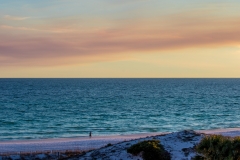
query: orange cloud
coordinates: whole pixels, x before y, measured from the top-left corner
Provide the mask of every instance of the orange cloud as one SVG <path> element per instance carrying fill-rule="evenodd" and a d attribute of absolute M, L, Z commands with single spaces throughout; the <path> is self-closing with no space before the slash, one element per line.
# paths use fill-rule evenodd
<path fill-rule="evenodd" d="M 153 19 L 143 19 L 132 22 L 128 20 L 119 22 L 111 27 L 105 27 L 101 24 L 95 24 L 95 28 L 92 27 L 88 29 L 85 27 L 84 29 L 75 24 L 74 27 L 61 25 L 52 27 L 48 23 L 47 27 L 42 26 L 28 27 L 16 27 L 5 25 L 1 25 L 0 38 L 0 57 L 8 57 L 2 60 L 0 65 L 16 65 L 31 64 L 33 61 L 35 65 L 43 65 L 73 63 L 82 63 L 91 62 L 92 59 L 97 60 L 109 60 L 108 56 L 115 58 L 117 56 L 109 56 L 110 55 L 118 55 L 117 57 L 121 59 L 121 54 L 135 52 L 149 53 L 155 51 L 175 50 L 196 47 L 238 46 L 240 43 L 240 17 L 230 17 L 223 19 L 212 16 L 205 18 L 201 16 L 189 16 L 185 14 L 178 15 L 171 15 L 166 18 L 161 17 Z M 85 59 L 80 62 L 79 59 Z M 99 28 L 96 26 L 102 26 Z"/>

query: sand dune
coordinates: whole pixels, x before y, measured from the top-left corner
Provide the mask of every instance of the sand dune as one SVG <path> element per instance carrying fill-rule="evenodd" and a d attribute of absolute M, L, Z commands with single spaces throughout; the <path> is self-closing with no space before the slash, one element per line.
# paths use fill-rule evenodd
<path fill-rule="evenodd" d="M 88 153 L 83 156 L 75 157 L 75 159 L 91 159 L 91 156 L 101 160 L 101 156 L 105 155 L 111 159 L 141 159 L 141 157 L 135 157 L 131 155 L 126 152 L 126 148 L 130 147 L 131 145 L 143 140 L 152 139 L 159 139 L 166 149 L 166 150 L 170 152 L 172 159 L 191 159 L 195 154 L 193 146 L 197 144 L 205 134 L 220 134 L 226 136 L 240 136 L 240 128 L 229 128 L 227 129 L 204 130 L 190 131 L 185 131 L 170 133 L 152 133 L 129 135 L 106 136 L 88 137 L 70 138 L 52 139 L 36 140 L 32 140 L 16 141 L 18 140 L 10 141 L 4 141 L 0 142 L 0 154 L 18 155 L 20 151 L 21 152 L 36 152 L 36 151 L 40 153 L 46 151 L 54 152 L 59 151 L 59 152 L 69 150 L 85 150 L 96 149 Z M 107 144 L 111 144 L 111 146 L 105 147 Z M 47 157 L 42 155 L 43 159 Z"/>

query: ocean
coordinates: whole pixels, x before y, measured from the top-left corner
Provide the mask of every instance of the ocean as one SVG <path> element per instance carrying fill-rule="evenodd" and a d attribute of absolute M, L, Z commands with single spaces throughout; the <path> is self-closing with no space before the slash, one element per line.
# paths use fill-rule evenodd
<path fill-rule="evenodd" d="M 154 132 L 172 132 L 191 129 L 192 130 L 211 129 L 240 127 L 240 79 L 140 79 L 94 79 L 0 79 L 0 141 L 7 140 L 41 139 L 50 138 L 77 137 L 87 136 L 91 130 L 93 136 L 106 135 L 119 135 Z"/>

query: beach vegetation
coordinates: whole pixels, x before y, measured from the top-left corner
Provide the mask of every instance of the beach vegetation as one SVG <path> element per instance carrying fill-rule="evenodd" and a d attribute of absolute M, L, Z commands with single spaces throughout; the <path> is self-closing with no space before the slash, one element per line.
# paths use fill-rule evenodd
<path fill-rule="evenodd" d="M 204 159 L 209 160 L 207 159 L 216 160 L 240 160 L 240 137 L 230 138 L 232 137 L 225 137 L 221 135 L 212 135 L 204 137 L 196 147 L 196 150 L 199 155 L 194 159 L 200 159 L 200 157 L 201 155 L 203 160 Z"/>
<path fill-rule="evenodd" d="M 164 149 L 162 145 L 161 145 L 159 140 L 146 140 L 133 145 L 129 148 L 128 147 L 127 152 L 132 154 L 136 156 L 137 155 L 142 155 L 142 158 L 145 160 L 170 160 L 171 158 L 169 153 Z"/>
<path fill-rule="evenodd" d="M 109 143 L 105 146 L 107 147 L 112 146 L 112 145 L 113 144 Z"/>

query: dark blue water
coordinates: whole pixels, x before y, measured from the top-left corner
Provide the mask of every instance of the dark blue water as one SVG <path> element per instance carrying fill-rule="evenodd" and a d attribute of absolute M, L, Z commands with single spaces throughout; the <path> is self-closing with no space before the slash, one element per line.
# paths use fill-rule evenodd
<path fill-rule="evenodd" d="M 210 129 L 219 128 L 240 127 L 240 79 L 0 79 L 0 140 L 19 139 L 51 138 L 64 137 L 87 136 L 90 130 L 95 135 L 124 134 L 151 132 L 177 131 L 185 129 Z"/>

